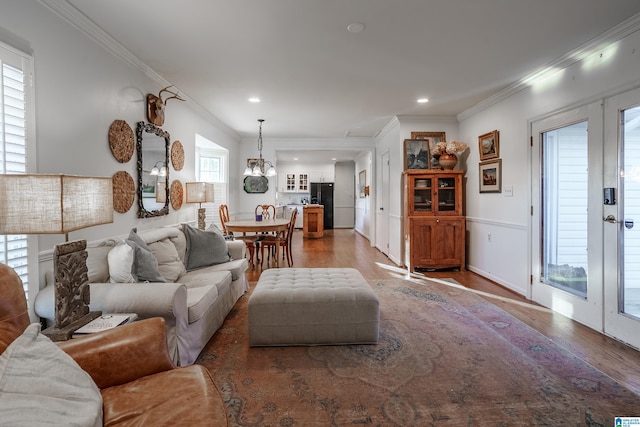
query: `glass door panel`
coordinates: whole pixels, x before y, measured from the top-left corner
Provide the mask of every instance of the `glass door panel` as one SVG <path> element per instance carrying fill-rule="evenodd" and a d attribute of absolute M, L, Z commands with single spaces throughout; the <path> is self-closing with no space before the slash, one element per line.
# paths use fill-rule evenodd
<path fill-rule="evenodd" d="M 415 178 L 414 183 L 414 212 L 430 212 L 432 209 L 432 179 L 428 178 Z"/>
<path fill-rule="evenodd" d="M 455 183 L 456 181 L 454 177 L 443 177 L 438 179 L 438 211 L 444 212 L 445 211 L 456 211 L 456 192 Z"/>
<path fill-rule="evenodd" d="M 588 267 L 587 246 L 589 233 L 587 220 L 588 208 L 588 144 L 587 121 L 577 123 L 542 133 L 542 221 L 543 225 L 542 244 L 542 281 L 549 285 L 584 298 L 587 296 L 587 277 Z"/>
<path fill-rule="evenodd" d="M 621 312 L 640 319 L 640 227 L 634 223 L 640 219 L 640 106 L 621 111 L 622 133 L 622 157 L 620 163 L 622 172 L 620 182 L 622 196 L 619 201 L 619 238 L 622 243 L 619 256 L 620 262 L 620 279 L 621 283 L 619 295 Z"/>

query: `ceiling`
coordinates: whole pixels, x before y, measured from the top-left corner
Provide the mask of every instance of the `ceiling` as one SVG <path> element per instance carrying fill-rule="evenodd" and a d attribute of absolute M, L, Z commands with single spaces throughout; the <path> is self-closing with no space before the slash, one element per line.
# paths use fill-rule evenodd
<path fill-rule="evenodd" d="M 68 0 L 72 5 L 192 101 L 207 110 L 241 137 L 256 137 L 258 128 L 257 118 L 264 118 L 264 138 L 323 138 L 374 137 L 396 115 L 452 116 L 461 112 L 597 37 L 607 30 L 640 12 L 640 0 L 318 0 L 196 0 L 180 1 L 158 0 Z M 361 33 L 348 32 L 347 25 L 361 22 L 365 27 Z M 428 97 L 429 103 L 417 104 L 417 98 Z M 249 103 L 249 97 L 260 97 L 261 103 Z"/>

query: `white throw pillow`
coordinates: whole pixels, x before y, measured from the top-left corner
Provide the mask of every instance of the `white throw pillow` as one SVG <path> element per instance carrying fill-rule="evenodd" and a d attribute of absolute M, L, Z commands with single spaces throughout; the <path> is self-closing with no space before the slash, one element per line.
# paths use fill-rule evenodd
<path fill-rule="evenodd" d="M 111 250 L 108 255 L 110 282 L 115 283 L 134 283 L 136 281 L 132 274 L 132 268 L 134 260 L 134 252 L 132 247 L 125 243 L 120 243 Z"/>
<path fill-rule="evenodd" d="M 40 333 L 40 324 L 31 324 L 0 356 L 0 424 L 10 426 L 49 426 L 53 425 L 78 426 L 102 426 L 103 414 L 103 404 L 100 392 L 93 380 L 75 361 L 48 338 Z"/>

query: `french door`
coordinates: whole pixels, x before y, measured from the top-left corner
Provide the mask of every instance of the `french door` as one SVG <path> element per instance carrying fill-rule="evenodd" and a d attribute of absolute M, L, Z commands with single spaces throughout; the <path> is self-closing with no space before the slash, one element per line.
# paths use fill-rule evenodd
<path fill-rule="evenodd" d="M 640 273 L 640 225 L 635 225 L 640 219 L 640 90 L 636 90 L 532 123 L 532 171 L 532 278 L 531 299 L 590 327 L 640 349 Z"/>
<path fill-rule="evenodd" d="M 532 279 L 531 298 L 541 304 L 599 331 L 603 331 L 602 256 L 603 251 L 602 222 L 602 138 L 603 133 L 602 110 L 599 102 L 551 117 L 532 124 L 533 147 L 532 156 L 534 175 L 532 181 Z"/>
<path fill-rule="evenodd" d="M 640 259 L 640 192 L 640 90 L 636 90 L 605 100 L 605 141 L 612 142 L 612 147 L 606 150 L 604 158 L 605 166 L 604 187 L 616 189 L 616 200 L 614 205 L 606 205 L 603 213 L 604 233 L 604 330 L 608 334 L 640 349 Z"/>

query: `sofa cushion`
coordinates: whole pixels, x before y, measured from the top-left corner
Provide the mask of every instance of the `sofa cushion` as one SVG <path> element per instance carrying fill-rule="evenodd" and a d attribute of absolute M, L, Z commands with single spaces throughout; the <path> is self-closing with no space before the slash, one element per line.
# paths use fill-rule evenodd
<path fill-rule="evenodd" d="M 109 281 L 108 255 L 111 250 L 116 245 L 116 241 L 112 239 L 109 239 L 102 242 L 97 246 L 89 247 L 86 250 L 88 255 L 86 261 L 88 272 L 88 278 L 90 283 L 104 283 Z"/>
<path fill-rule="evenodd" d="M 231 272 L 232 278 L 234 281 L 240 278 L 245 272 L 248 268 L 248 262 L 246 258 L 232 260 L 231 261 L 221 264 L 214 265 L 207 268 L 207 271 L 227 271 Z"/>
<path fill-rule="evenodd" d="M 0 400 L 0 412 L 3 425 L 63 425 L 102 426 L 103 414 L 101 393 L 89 375 L 81 369 L 75 361 L 48 338 L 40 333 L 40 324 L 31 324 L 25 330 L 0 356 L 0 389 L 2 393 Z"/>
<path fill-rule="evenodd" d="M 179 257 L 177 250 L 171 239 L 168 237 L 148 244 L 149 248 L 157 260 L 160 274 L 164 277 L 167 282 L 177 282 L 180 277 L 186 273 L 185 265 Z"/>
<path fill-rule="evenodd" d="M 231 273 L 227 271 L 211 271 L 208 269 L 200 269 L 188 273 L 182 277 L 181 281 L 187 288 L 187 302 L 189 323 L 196 322 L 209 310 L 220 293 L 220 289 L 228 287 L 231 282 Z"/>
<path fill-rule="evenodd" d="M 187 245 L 185 259 L 185 268 L 189 271 L 199 268 L 228 262 L 230 259 L 226 242 L 223 236 L 216 232 L 212 231 L 206 231 L 195 228 L 187 224 L 183 224 L 183 229 L 186 239 Z"/>

